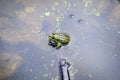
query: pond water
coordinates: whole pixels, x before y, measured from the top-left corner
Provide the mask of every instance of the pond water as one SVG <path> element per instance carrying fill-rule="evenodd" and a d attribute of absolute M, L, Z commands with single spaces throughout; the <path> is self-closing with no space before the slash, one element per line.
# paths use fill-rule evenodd
<path fill-rule="evenodd" d="M 58 63 L 59 57 L 65 58 L 71 65 L 70 73 L 72 80 L 120 80 L 120 61 L 119 63 L 120 57 L 120 0 L 0 0 L 0 80 L 59 80 L 59 74 Z M 62 49 L 56 50 L 48 45 L 48 34 L 53 32 L 63 32 L 68 33 L 71 37 L 71 41 L 68 45 L 61 48 Z"/>

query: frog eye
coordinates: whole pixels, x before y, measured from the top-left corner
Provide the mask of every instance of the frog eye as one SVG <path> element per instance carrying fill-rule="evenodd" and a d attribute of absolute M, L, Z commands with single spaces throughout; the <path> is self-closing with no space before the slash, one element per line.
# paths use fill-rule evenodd
<path fill-rule="evenodd" d="M 55 33 L 52 33 L 52 35 L 55 35 Z"/>

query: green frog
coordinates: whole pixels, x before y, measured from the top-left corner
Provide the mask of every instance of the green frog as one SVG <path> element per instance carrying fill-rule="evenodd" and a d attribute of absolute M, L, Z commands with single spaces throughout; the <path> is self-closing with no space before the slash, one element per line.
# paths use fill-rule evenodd
<path fill-rule="evenodd" d="M 49 35 L 48 34 L 49 41 L 49 45 L 50 45 L 56 48 L 57 49 L 61 48 L 62 46 L 66 45 L 70 42 L 70 38 L 69 34 L 65 33 L 53 33 Z"/>

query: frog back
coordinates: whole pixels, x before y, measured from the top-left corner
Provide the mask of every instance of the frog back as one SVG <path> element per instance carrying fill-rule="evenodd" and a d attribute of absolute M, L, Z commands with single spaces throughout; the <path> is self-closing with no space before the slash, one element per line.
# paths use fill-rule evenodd
<path fill-rule="evenodd" d="M 70 38 L 69 34 L 65 33 L 60 33 L 55 36 L 55 37 L 60 43 L 64 45 L 69 43 L 70 42 Z"/>

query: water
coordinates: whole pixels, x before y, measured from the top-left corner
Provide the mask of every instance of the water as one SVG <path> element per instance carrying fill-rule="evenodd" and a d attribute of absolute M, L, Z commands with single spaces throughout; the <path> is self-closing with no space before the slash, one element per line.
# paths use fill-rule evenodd
<path fill-rule="evenodd" d="M 71 76 L 73 80 L 119 80 L 120 78 L 119 74 L 120 74 L 119 68 L 120 64 L 119 62 L 120 58 L 120 26 L 120 4 L 118 0 L 64 0 L 58 1 L 54 0 L 50 1 L 46 0 L 43 1 L 39 0 L 30 0 L 26 1 L 20 0 L 1 0 L 0 3 L 0 55 L 5 54 L 4 57 L 0 57 L 0 75 L 4 72 L 3 69 L 8 70 L 8 65 L 12 69 L 8 71 L 9 73 L 4 75 L 5 77 L 0 76 L 1 80 L 55 80 L 59 80 L 58 58 L 59 54 L 72 64 L 71 70 Z M 65 46 L 59 51 L 57 51 L 48 45 L 48 40 L 47 35 L 52 32 L 64 32 L 68 33 L 71 37 L 71 41 L 69 45 Z M 13 67 L 13 65 L 17 65 L 14 68 Z M 11 63 L 8 62 L 11 61 Z M 18 58 L 19 55 L 19 60 Z"/>

